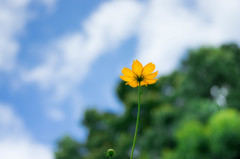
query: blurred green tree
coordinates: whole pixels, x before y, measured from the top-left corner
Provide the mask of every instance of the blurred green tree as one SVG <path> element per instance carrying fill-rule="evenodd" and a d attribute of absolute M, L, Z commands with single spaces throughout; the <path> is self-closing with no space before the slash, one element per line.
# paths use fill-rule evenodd
<path fill-rule="evenodd" d="M 210 119 L 208 127 L 208 136 L 210 144 L 211 156 L 212 156 L 219 159 L 227 159 L 225 158 L 234 159 L 239 159 L 240 157 L 240 118 L 239 120 L 240 115 L 238 112 L 232 109 L 227 109 L 229 110 L 223 110 L 213 115 Z"/>
<path fill-rule="evenodd" d="M 81 152 L 82 146 L 83 145 L 78 142 L 74 140 L 70 137 L 68 136 L 63 137 L 60 141 L 59 141 L 57 145 L 58 145 L 58 150 L 55 154 L 55 158 L 60 159 L 80 159 L 84 158 L 81 156 L 85 153 L 83 152 Z"/>
<path fill-rule="evenodd" d="M 151 85 L 142 89 L 143 93 L 141 105 L 141 113 L 137 144 L 134 155 L 135 158 L 144 159 L 156 159 L 161 157 L 164 159 L 175 159 L 179 158 L 190 159 L 206 159 L 210 158 L 217 159 L 236 159 L 240 158 L 240 127 L 239 123 L 240 97 L 240 48 L 235 44 L 225 44 L 218 48 L 208 47 L 203 47 L 193 50 L 189 50 L 180 67 L 169 75 L 160 77 L 157 84 Z M 124 159 L 129 158 L 135 127 L 135 123 L 137 112 L 137 90 L 130 87 L 121 82 L 117 88 L 117 95 L 122 102 L 125 108 L 125 112 L 121 115 L 108 113 L 109 112 L 101 113 L 93 109 L 86 111 L 83 123 L 89 131 L 88 137 L 85 143 L 80 143 L 69 138 L 64 138 L 59 141 L 55 157 L 57 159 L 88 159 L 105 158 L 104 152 L 110 148 L 114 148 L 116 153 L 114 159 Z"/>

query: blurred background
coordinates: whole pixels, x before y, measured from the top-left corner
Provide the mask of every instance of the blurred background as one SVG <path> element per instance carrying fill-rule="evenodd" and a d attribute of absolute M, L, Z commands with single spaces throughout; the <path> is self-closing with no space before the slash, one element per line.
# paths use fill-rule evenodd
<path fill-rule="evenodd" d="M 82 0 L 0 0 L 0 159 L 87 159 L 106 158 L 104 153 L 109 148 L 114 148 L 116 152 L 116 159 L 129 158 L 134 133 L 137 110 L 137 90 L 125 85 L 119 78 L 123 67 L 131 68 L 132 61 L 137 59 L 145 65 L 149 62 L 153 62 L 159 72 L 158 80 L 156 84 L 143 88 L 142 105 L 139 130 L 134 157 L 140 159 L 211 159 L 240 159 L 240 47 L 240 0 Z"/>

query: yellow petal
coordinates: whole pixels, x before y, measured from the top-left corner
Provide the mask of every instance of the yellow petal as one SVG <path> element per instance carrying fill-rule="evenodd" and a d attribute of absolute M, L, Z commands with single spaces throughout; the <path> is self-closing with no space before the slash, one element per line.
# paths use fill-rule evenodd
<path fill-rule="evenodd" d="M 142 74 L 143 66 L 138 60 L 134 60 L 136 61 L 133 61 L 132 67 L 132 71 L 138 76 L 140 76 Z"/>
<path fill-rule="evenodd" d="M 134 77 L 136 75 L 132 72 L 133 71 L 128 68 L 124 67 L 122 71 L 123 75 L 130 77 Z"/>
<path fill-rule="evenodd" d="M 131 82 L 125 83 L 132 87 L 137 87 L 138 86 L 138 82 L 134 81 Z"/>
<path fill-rule="evenodd" d="M 134 80 L 134 78 L 126 76 L 120 76 L 120 77 L 123 81 L 130 82 Z"/>
<path fill-rule="evenodd" d="M 152 73 L 153 72 L 155 68 L 155 64 L 151 63 L 148 63 L 145 67 L 144 65 L 143 72 L 142 71 L 143 75 L 147 75 Z"/>
<path fill-rule="evenodd" d="M 141 86 L 145 86 L 143 85 L 147 86 L 147 82 L 146 84 L 143 80 L 141 83 Z"/>
<path fill-rule="evenodd" d="M 149 74 L 143 77 L 148 80 L 148 79 L 152 79 L 156 77 L 158 75 L 158 71 L 155 72 L 150 74 Z"/>
<path fill-rule="evenodd" d="M 142 81 L 143 83 L 143 85 L 153 84 L 157 82 L 157 79 L 146 79 Z"/>

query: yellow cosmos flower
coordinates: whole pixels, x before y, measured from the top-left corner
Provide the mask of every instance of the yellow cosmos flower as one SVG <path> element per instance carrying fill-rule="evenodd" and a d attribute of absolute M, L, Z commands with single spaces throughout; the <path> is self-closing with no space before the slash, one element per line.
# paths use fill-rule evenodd
<path fill-rule="evenodd" d="M 143 66 L 138 60 L 134 60 L 132 66 L 132 70 L 131 70 L 128 68 L 124 67 L 122 71 L 123 75 L 124 76 L 120 76 L 120 77 L 122 80 L 127 82 L 126 84 L 130 85 L 131 87 L 135 87 L 144 85 L 147 86 L 148 84 L 152 84 L 156 83 L 157 79 L 153 79 L 157 76 L 158 72 L 159 71 L 153 72 L 155 70 L 155 66 L 153 63 L 149 63 L 143 67 Z"/>

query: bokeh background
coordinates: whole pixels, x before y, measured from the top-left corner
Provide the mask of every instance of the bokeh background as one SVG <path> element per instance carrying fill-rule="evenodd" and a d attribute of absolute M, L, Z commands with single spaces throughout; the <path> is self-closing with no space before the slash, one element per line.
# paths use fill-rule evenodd
<path fill-rule="evenodd" d="M 159 81 L 155 84 L 143 89 L 142 105 L 139 134 L 134 157 L 141 159 L 173 159 L 177 158 L 192 159 L 240 159 L 240 47 L 240 0 L 235 0 L 0 0 L 0 159 L 89 159 L 104 158 L 107 148 L 114 148 L 116 152 L 116 159 L 129 158 L 135 125 L 137 106 L 137 94 L 136 89 L 131 88 L 120 81 L 119 76 L 123 67 L 131 68 L 132 60 L 137 59 L 143 63 L 154 62 L 159 73 Z"/>

